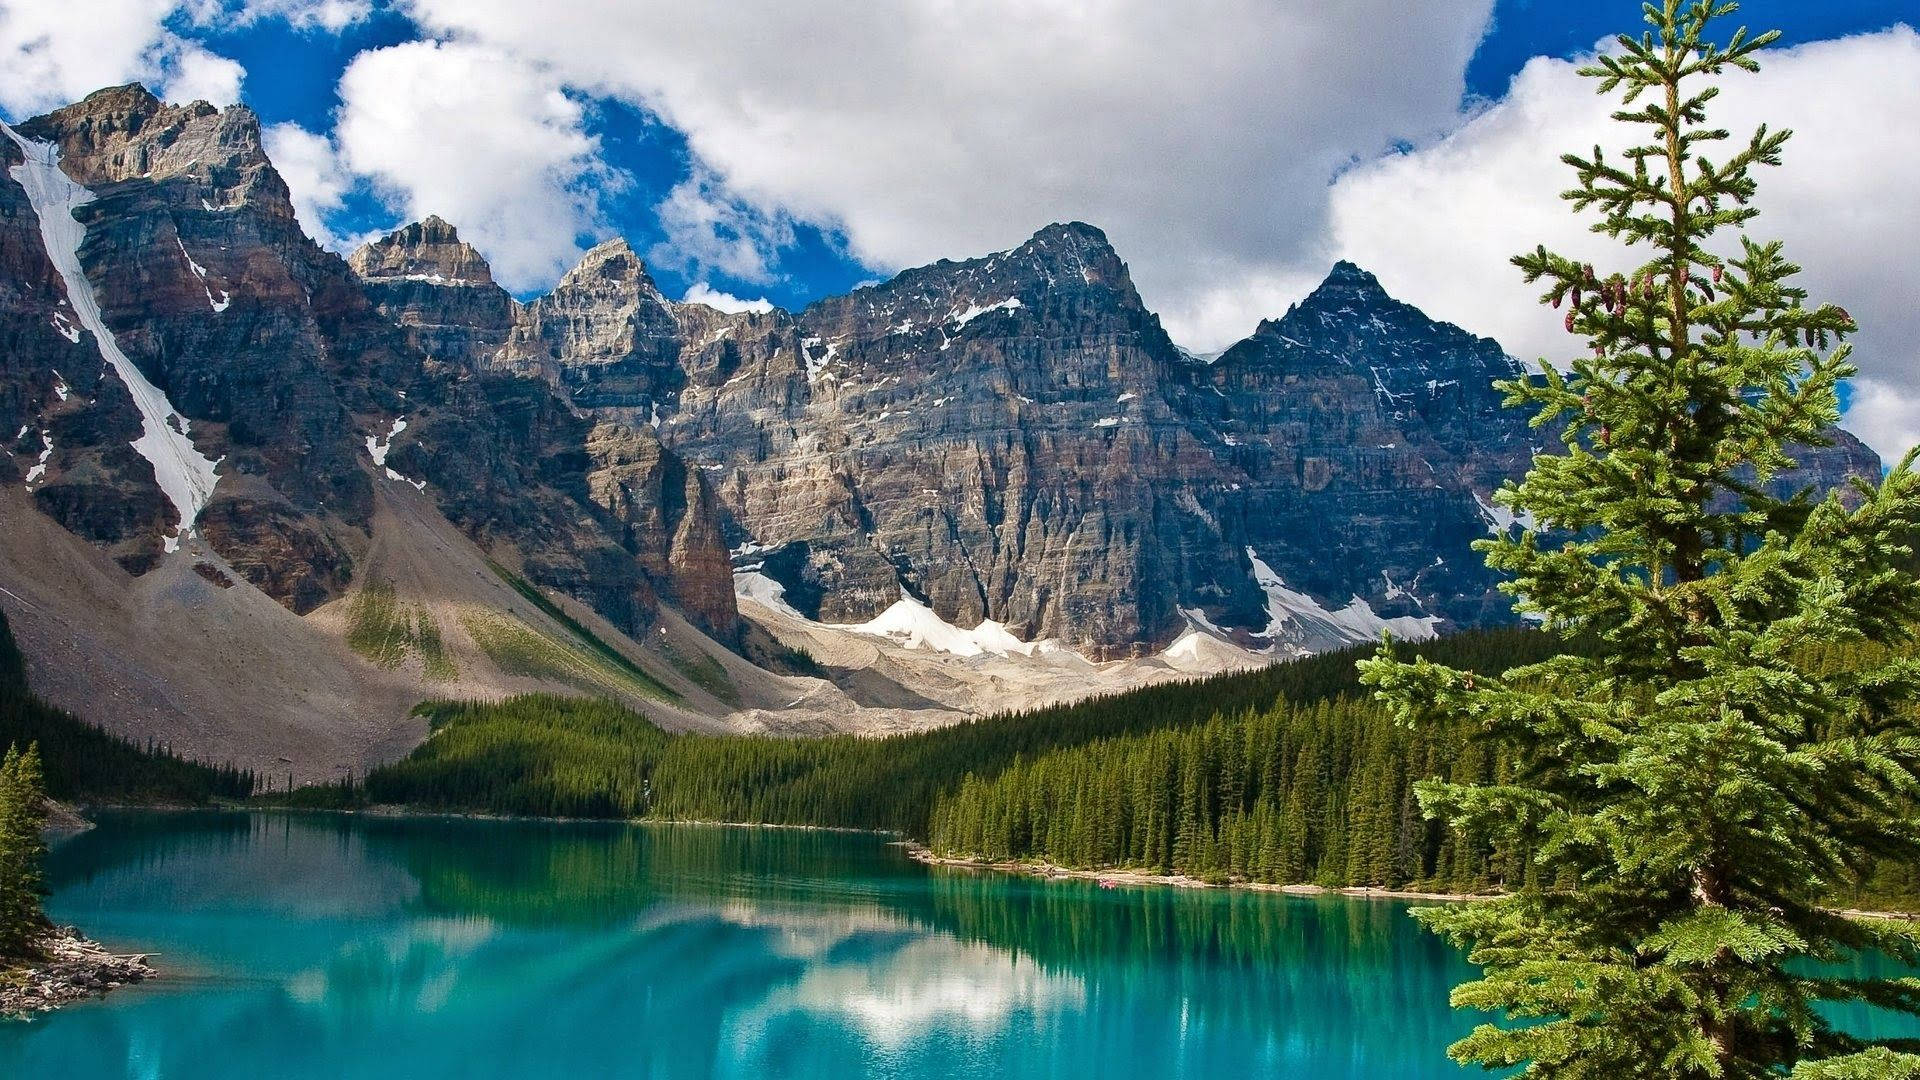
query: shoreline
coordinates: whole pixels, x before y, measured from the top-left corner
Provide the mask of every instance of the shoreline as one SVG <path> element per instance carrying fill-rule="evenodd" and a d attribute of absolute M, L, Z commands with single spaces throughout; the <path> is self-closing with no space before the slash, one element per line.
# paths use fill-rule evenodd
<path fill-rule="evenodd" d="M 0 1021 L 12 1019 L 27 1020 L 71 1004 L 98 998 L 117 988 L 156 977 L 157 973 L 148 960 L 150 954 L 114 954 L 70 925 L 51 929 L 40 942 L 46 958 L 0 973 Z"/>
<path fill-rule="evenodd" d="M 1212 883 L 1182 874 L 1164 874 L 1138 869 L 1089 870 L 1063 867 L 1042 861 L 1000 860 L 939 856 L 923 845 L 909 841 L 896 841 L 909 857 L 925 865 L 988 871 L 1039 878 L 1047 880 L 1080 879 L 1136 886 L 1153 886 L 1198 889 L 1224 889 L 1306 896 L 1332 895 L 1356 899 L 1415 900 L 1438 902 L 1463 902 L 1493 899 L 1501 894 L 1444 893 L 1365 887 L 1331 887 L 1307 884 L 1280 884 L 1244 881 Z"/>
<path fill-rule="evenodd" d="M 412 819 L 593 825 L 686 826 L 765 829 L 871 835 L 898 840 L 900 834 L 891 831 L 848 826 L 644 817 L 576 817 L 427 809 L 410 807 L 404 804 L 376 804 L 360 807 L 299 807 L 268 805 L 253 806 L 240 801 L 199 806 L 154 806 L 134 804 L 91 804 L 83 808 L 88 811 L 181 813 L 203 813 L 210 812 L 338 815 L 389 820 Z"/>
<path fill-rule="evenodd" d="M 638 825 L 780 830 L 868 835 L 882 838 L 922 865 L 996 872 L 1048 880 L 1079 879 L 1110 882 L 1119 885 L 1206 889 L 1227 889 L 1301 896 L 1334 896 L 1364 900 L 1398 900 L 1455 903 L 1496 899 L 1504 893 L 1437 892 L 1357 886 L 1342 887 L 1238 881 L 1213 883 L 1182 874 L 1164 874 L 1142 869 L 1077 869 L 1034 860 L 988 860 L 979 858 L 939 856 L 922 844 L 893 831 L 858 827 L 736 821 L 647 818 L 587 818 L 418 809 L 399 804 L 379 804 L 356 808 L 253 806 L 240 803 L 199 807 L 163 807 L 120 804 L 93 804 L 80 809 L 87 810 L 270 812 L 296 814 L 332 814 L 394 820 L 409 819 Z M 1849 918 L 1903 921 L 1920 921 L 1920 912 L 1880 911 L 1848 908 L 1834 909 L 1831 913 Z"/>

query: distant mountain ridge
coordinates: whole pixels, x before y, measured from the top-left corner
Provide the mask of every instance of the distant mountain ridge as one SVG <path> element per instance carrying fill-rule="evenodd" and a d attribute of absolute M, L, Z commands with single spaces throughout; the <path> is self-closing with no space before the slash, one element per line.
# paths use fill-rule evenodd
<path fill-rule="evenodd" d="M 249 109 L 167 105 L 128 85 L 19 124 L 0 145 L 0 478 L 25 511 L 44 516 L 139 580 L 190 557 L 323 624 L 390 571 L 400 521 L 439 538 L 442 519 L 468 546 L 446 565 L 494 567 L 577 602 L 635 641 L 683 616 L 742 678 L 781 653 L 767 633 L 874 624 L 996 626 L 966 640 L 1041 642 L 1094 659 L 1298 654 L 1392 632 L 1415 636 L 1513 618 L 1470 542 L 1507 524 L 1486 497 L 1539 449 L 1522 413 L 1502 408 L 1490 382 L 1517 370 L 1498 345 L 1392 299 L 1365 270 L 1340 262 L 1316 291 L 1218 356 L 1202 360 L 1174 346 L 1103 233 L 1080 222 L 1049 225 L 1007 252 L 920 267 L 798 311 L 730 312 L 667 299 L 624 239 L 597 245 L 543 297 L 516 302 L 452 223 L 430 216 L 339 258 L 303 235 Z M 99 302 L 101 327 L 131 365 L 129 382 L 76 311 L 40 215 L 69 213 L 85 230 L 71 259 Z M 209 463 L 213 482 L 188 538 L 142 434 Z M 1807 453 L 1801 478 L 1823 486 L 1880 468 L 1872 452 L 1841 431 L 1834 447 Z M 57 206 L 22 185 L 29 153 L 49 155 L 90 200 Z M 830 673 L 854 699 L 918 708 L 916 693 Z M 53 642 L 52 624 L 22 620 L 23 640 Z M 703 710 L 745 708 L 711 687 Z M 704 672 L 684 638 L 671 662 Z M 446 592 L 426 575 L 421 603 Z"/>

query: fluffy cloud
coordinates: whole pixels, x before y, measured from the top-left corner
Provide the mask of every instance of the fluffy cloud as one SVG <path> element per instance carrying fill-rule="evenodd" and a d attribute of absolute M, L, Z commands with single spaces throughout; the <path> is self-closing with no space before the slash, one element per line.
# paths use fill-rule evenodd
<path fill-rule="evenodd" d="M 203 99 L 222 105 L 237 101 L 243 72 L 240 65 L 178 35 L 166 23 L 179 7 L 178 0 L 0 0 L 0 108 L 17 120 L 74 101 L 102 87 L 138 80 L 171 101 Z"/>
<path fill-rule="evenodd" d="M 582 239 L 605 230 L 600 194 L 626 182 L 600 162 L 598 140 L 586 133 L 584 107 L 564 92 L 559 75 L 542 65 L 481 44 L 421 41 L 361 53 L 342 76 L 334 143 L 344 170 L 370 179 L 377 193 L 409 221 L 435 213 L 456 224 L 467 239 L 487 254 L 495 276 L 510 290 L 523 290 L 550 284 L 583 253 Z"/>
<path fill-rule="evenodd" d="M 648 254 L 658 264 L 693 274 L 716 272 L 740 281 L 764 285 L 778 277 L 773 267 L 780 249 L 793 243 L 794 233 L 790 220 L 783 213 L 766 211 L 731 195 L 711 172 L 697 168 L 690 178 L 675 186 L 655 209 L 667 239 Z"/>
<path fill-rule="evenodd" d="M 290 189 L 297 218 L 307 233 L 324 246 L 341 251 L 350 250 L 355 239 L 335 235 L 328 224 L 328 217 L 341 209 L 354 184 L 354 178 L 341 162 L 336 148 L 329 139 L 292 123 L 285 123 L 267 127 L 263 133 L 264 144 L 270 158 Z"/>
<path fill-rule="evenodd" d="M 224 6 L 228 14 L 244 24 L 272 18 L 281 18 L 297 29 L 318 29 L 336 33 L 368 17 L 372 11 L 372 0 L 238 0 L 227 0 Z"/>
<path fill-rule="evenodd" d="M 1749 228 L 1755 237 L 1782 239 L 1815 299 L 1842 303 L 1862 325 L 1855 356 L 1863 373 L 1847 423 L 1885 456 L 1895 456 L 1915 444 L 1920 415 L 1920 316 L 1909 274 L 1920 243 L 1920 125 L 1920 36 L 1905 26 L 1890 30 L 1772 52 L 1759 75 L 1730 77 L 1712 116 L 1741 139 L 1760 122 L 1794 129 L 1783 167 L 1759 173 L 1761 217 Z M 1622 265 L 1623 250 L 1593 233 L 1555 196 L 1574 182 L 1558 154 L 1598 143 L 1616 149 L 1622 138 L 1607 118 L 1611 106 L 1570 63 L 1536 58 L 1515 78 L 1506 97 L 1431 146 L 1366 165 L 1342 176 L 1333 193 L 1333 238 L 1338 252 L 1375 271 L 1389 289 L 1434 314 L 1495 337 L 1522 358 L 1567 356 L 1576 346 L 1506 260 L 1538 243 L 1605 265 Z"/>
<path fill-rule="evenodd" d="M 1101 225 L 1131 263 L 1143 293 L 1183 341 L 1206 348 L 1240 336 L 1295 297 L 1304 275 L 1324 273 L 1325 185 L 1340 167 L 1444 130 L 1456 120 L 1464 69 L 1485 28 L 1492 0 L 1452 0 L 1411 5 L 1395 0 L 1207 0 L 1183 5 L 1154 0 L 919 2 L 891 6 L 883 17 L 856 0 L 795 4 L 766 0 L 716 4 L 550 0 L 531 12 L 520 0 L 407 0 L 406 11 L 433 32 L 545 65 L 568 85 L 642 105 L 684 134 L 700 166 L 724 183 L 727 207 L 749 206 L 765 221 L 788 216 L 839 230 L 858 259 L 880 270 L 1009 247 L 1046 222 L 1079 218 Z M 662 207 L 700 239 L 706 202 L 696 189 Z M 755 271 L 744 245 L 715 249 Z"/>
<path fill-rule="evenodd" d="M 704 282 L 696 282 L 687 290 L 682 302 L 700 304 L 728 313 L 751 312 L 765 313 L 774 310 L 772 302 L 764 298 L 748 300 L 714 289 Z"/>

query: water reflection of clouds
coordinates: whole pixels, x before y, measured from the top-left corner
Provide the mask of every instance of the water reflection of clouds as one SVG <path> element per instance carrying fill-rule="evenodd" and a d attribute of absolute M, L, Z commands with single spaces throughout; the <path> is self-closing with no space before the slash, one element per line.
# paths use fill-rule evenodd
<path fill-rule="evenodd" d="M 1023 1012 L 1037 1016 L 1084 1008 L 1088 991 L 1081 978 L 1049 972 L 1030 959 L 980 944 L 961 942 L 941 934 L 905 939 L 890 937 L 880 957 L 860 949 L 834 949 L 841 959 L 824 959 L 809 968 L 795 984 L 772 992 L 765 1001 L 738 1014 L 733 1023 L 736 1047 L 752 1055 L 756 1044 L 794 1013 L 852 1027 L 878 1047 L 895 1050 L 935 1033 L 983 1037 L 998 1031 L 1012 1015 Z"/>
<path fill-rule="evenodd" d="M 493 921 L 482 917 L 438 917 L 413 920 L 370 938 L 350 941 L 324 963 L 295 972 L 286 980 L 285 989 L 292 1001 L 309 1006 L 356 1001 L 359 1007 L 403 1008 L 422 1013 L 437 1012 L 448 1002 L 471 958 L 497 934 Z"/>

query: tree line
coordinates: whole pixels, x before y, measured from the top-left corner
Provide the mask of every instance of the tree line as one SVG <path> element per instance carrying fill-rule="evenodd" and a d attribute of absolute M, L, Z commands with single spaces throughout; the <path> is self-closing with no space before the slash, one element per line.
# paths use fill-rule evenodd
<path fill-rule="evenodd" d="M 43 701 L 31 692 L 26 679 L 24 659 L 5 617 L 0 612 L 0 745 L 37 746 L 48 794 L 60 800 L 106 800 L 147 803 L 202 804 L 217 798 L 244 798 L 253 792 L 259 779 L 251 772 L 226 764 L 217 766 L 186 760 L 166 746 L 149 742 L 143 745 L 110 733 Z"/>
<path fill-rule="evenodd" d="M 641 715 L 609 702 L 530 694 L 499 703 L 428 702 L 417 710 L 430 719 L 432 735 L 406 759 L 371 771 L 361 785 L 337 784 L 292 793 L 295 804 L 335 806 L 371 801 L 436 809 L 563 817 L 643 817 L 880 829 L 927 839 L 935 804 L 969 776 L 990 777 L 1021 761 L 1106 739 L 1204 724 L 1214 717 L 1271 709 L 1278 701 L 1310 705 L 1356 691 L 1355 649 L 1244 673 L 1166 684 L 1062 706 L 996 715 L 931 731 L 877 738 L 666 735 Z M 1420 645 L 1421 654 L 1495 671 L 1516 658 L 1544 656 L 1561 646 L 1540 630 L 1505 629 L 1465 633 Z"/>

